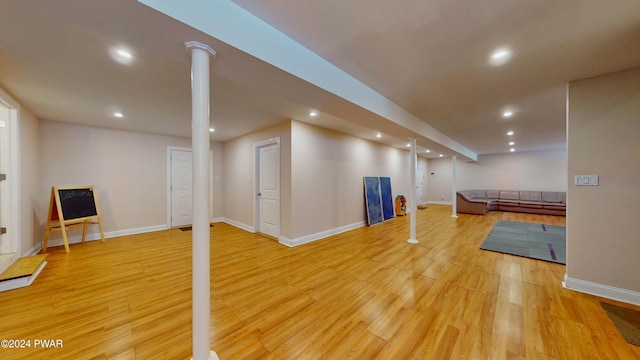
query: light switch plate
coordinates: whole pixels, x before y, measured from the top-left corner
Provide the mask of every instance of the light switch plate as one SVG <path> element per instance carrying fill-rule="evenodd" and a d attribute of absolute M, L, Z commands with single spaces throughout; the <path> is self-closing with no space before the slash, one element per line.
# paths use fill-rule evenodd
<path fill-rule="evenodd" d="M 575 175 L 574 178 L 574 185 L 577 186 L 598 186 L 599 184 L 599 176 L 597 175 Z"/>

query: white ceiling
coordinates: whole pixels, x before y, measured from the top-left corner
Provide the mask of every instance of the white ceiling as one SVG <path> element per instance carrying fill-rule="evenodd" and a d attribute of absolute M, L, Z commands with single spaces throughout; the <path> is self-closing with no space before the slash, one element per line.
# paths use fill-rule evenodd
<path fill-rule="evenodd" d="M 565 95 L 567 82 L 640 66 L 640 0 L 537 0 L 493 0 L 489 1 L 411 0 L 386 1 L 376 0 L 281 0 L 261 1 L 235 0 L 234 2 L 477 154 L 508 153 L 506 130 L 514 130 L 517 151 L 565 148 Z M 131 0 L 92 1 L 74 0 L 0 0 L 0 85 L 42 119 L 183 136 L 190 136 L 189 60 L 183 42 L 194 40 L 209 44 L 219 53 L 213 65 L 212 112 L 213 140 L 224 141 L 287 119 L 297 119 L 394 146 L 403 146 L 407 139 L 398 131 L 388 131 L 396 137 L 374 138 L 376 131 L 386 131 L 379 121 L 369 126 L 323 107 L 313 86 L 227 44 Z M 500 47 L 511 47 L 514 57 L 506 64 L 495 68 L 487 62 L 492 51 Z M 125 46 L 135 55 L 132 64 L 124 67 L 108 55 L 113 46 Z M 420 145 L 451 154 L 446 148 L 425 140 Z M 513 117 L 505 119 L 500 113 L 506 106 L 516 110 Z M 311 103 L 322 112 L 315 119 L 308 116 Z M 111 115 L 116 109 L 126 116 L 119 120 Z"/>

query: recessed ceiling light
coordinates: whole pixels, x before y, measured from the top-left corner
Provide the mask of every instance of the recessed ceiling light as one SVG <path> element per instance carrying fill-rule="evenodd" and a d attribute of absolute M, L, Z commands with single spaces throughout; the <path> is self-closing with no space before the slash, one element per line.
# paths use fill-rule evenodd
<path fill-rule="evenodd" d="M 443 157 L 445 155 L 441 154 L 440 153 L 439 157 Z"/>
<path fill-rule="evenodd" d="M 108 51 L 113 60 L 121 64 L 125 65 L 129 65 L 131 64 L 133 60 L 133 56 L 131 52 L 123 48 L 112 48 Z"/>
<path fill-rule="evenodd" d="M 411 144 L 409 143 L 405 145 L 407 146 L 405 147 L 411 147 Z"/>
<path fill-rule="evenodd" d="M 209 128 L 209 132 L 213 132 L 216 130 L 213 128 Z"/>
<path fill-rule="evenodd" d="M 510 148 L 510 152 L 515 152 L 515 148 Z"/>
<path fill-rule="evenodd" d="M 315 111 L 310 111 L 309 115 L 313 117 L 317 116 L 319 114 Z"/>
<path fill-rule="evenodd" d="M 381 138 L 382 134 L 381 136 L 381 133 L 377 133 L 376 136 L 376 138 Z"/>
<path fill-rule="evenodd" d="M 116 50 L 117 55 L 118 55 L 124 58 L 132 58 L 132 54 L 131 53 L 127 51 L 122 49 L 117 49 L 119 50 Z"/>
<path fill-rule="evenodd" d="M 429 153 L 430 153 L 430 150 L 428 149 L 424 152 Z"/>
<path fill-rule="evenodd" d="M 509 110 L 507 110 L 502 113 L 502 116 L 507 118 L 513 116 L 513 111 Z"/>
<path fill-rule="evenodd" d="M 506 49 L 501 49 L 494 52 L 491 57 L 493 59 L 498 59 L 503 58 L 509 56 L 510 52 Z"/>
<path fill-rule="evenodd" d="M 120 112 L 114 112 L 113 115 L 114 117 L 119 118 L 123 118 L 124 115 Z"/>
<path fill-rule="evenodd" d="M 514 135 L 514 131 L 509 131 L 505 134 L 508 136 L 513 136 Z"/>
<path fill-rule="evenodd" d="M 511 143 L 510 141 L 508 145 L 511 146 L 515 145 L 515 142 L 511 141 Z"/>
<path fill-rule="evenodd" d="M 496 66 L 502 65 L 509 61 L 510 60 L 512 56 L 512 51 L 507 48 L 502 48 L 495 50 L 491 55 L 489 61 L 491 65 Z"/>

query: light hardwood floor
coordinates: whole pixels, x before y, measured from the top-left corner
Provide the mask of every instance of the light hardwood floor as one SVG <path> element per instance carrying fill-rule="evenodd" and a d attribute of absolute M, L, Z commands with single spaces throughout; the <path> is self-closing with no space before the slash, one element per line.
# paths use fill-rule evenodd
<path fill-rule="evenodd" d="M 372 227 L 364 227 L 295 248 L 287 248 L 273 240 L 220 223 L 211 228 L 212 347 L 222 360 L 248 359 L 640 359 L 640 349 L 624 341 L 599 305 L 600 298 L 562 289 L 561 282 L 566 266 L 481 250 L 479 246 L 494 224 L 501 219 L 564 226 L 564 217 L 495 212 L 482 216 L 461 214 L 457 220 L 450 217 L 451 207 L 434 205 L 417 212 L 419 245 L 408 244 L 409 220 L 406 216 Z M 0 349 L 0 359 L 189 359 L 191 355 L 191 233 L 175 229 L 71 246 L 71 252 L 66 254 L 63 247 L 50 248 L 49 263 L 33 286 L 0 293 L 0 339 L 31 339 L 31 349 Z M 62 340 L 63 348 L 34 348 L 35 339 Z"/>

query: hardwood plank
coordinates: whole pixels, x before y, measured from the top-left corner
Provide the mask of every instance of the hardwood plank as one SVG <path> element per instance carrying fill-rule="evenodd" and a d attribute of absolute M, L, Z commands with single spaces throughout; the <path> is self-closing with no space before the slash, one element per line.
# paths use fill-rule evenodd
<path fill-rule="evenodd" d="M 413 358 L 446 359 L 615 359 L 640 358 L 640 348 L 626 343 L 599 305 L 600 298 L 563 289 L 564 265 L 480 250 L 479 246 L 498 219 L 564 226 L 565 217 L 492 212 L 483 216 L 462 214 L 453 220 L 448 206 L 434 205 L 418 212 L 418 245 L 406 243 L 410 220 L 405 216 L 371 227 L 364 227 L 290 249 L 268 238 L 221 223 L 211 228 L 211 327 L 212 347 L 222 359 L 406 359 Z M 0 339 L 63 339 L 63 349 L 0 349 L 1 359 L 188 359 L 191 355 L 191 233 L 175 229 L 110 239 L 105 243 L 73 244 L 69 255 L 62 247 L 48 248 L 47 268 L 30 287 L 0 293 Z"/>

